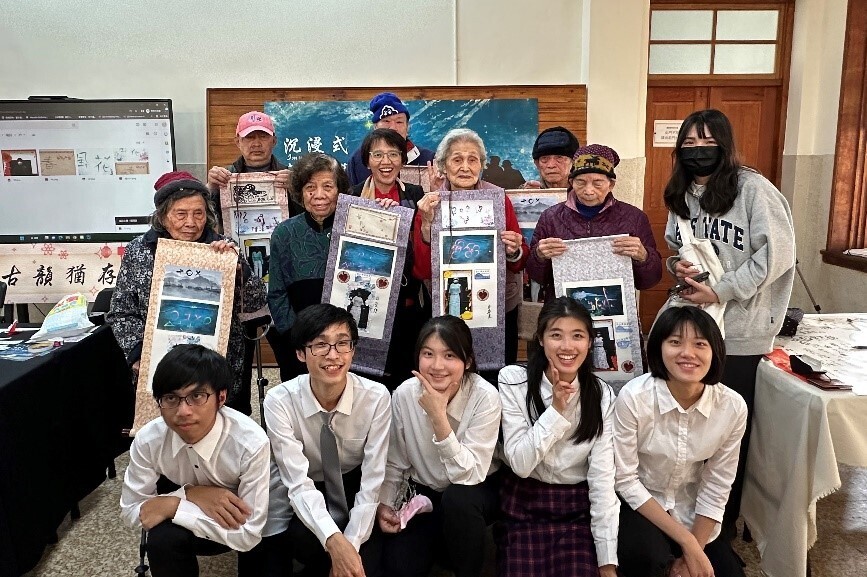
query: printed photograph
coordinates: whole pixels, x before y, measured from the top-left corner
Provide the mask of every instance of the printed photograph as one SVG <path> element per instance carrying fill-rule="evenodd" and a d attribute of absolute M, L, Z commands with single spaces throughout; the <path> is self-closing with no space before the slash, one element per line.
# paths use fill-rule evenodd
<path fill-rule="evenodd" d="M 465 320 L 471 320 L 473 317 L 472 304 L 472 271 L 445 271 L 443 274 L 443 282 L 442 284 L 444 292 L 443 305 L 443 313 L 461 318 Z"/>
<path fill-rule="evenodd" d="M 218 304 L 205 303 L 183 300 L 163 299 L 160 304 L 157 322 L 157 329 L 168 331 L 214 336 L 216 332 L 219 308 Z"/>
<path fill-rule="evenodd" d="M 395 249 L 373 244 L 350 241 L 342 237 L 338 257 L 338 268 L 345 269 L 378 276 L 391 277 L 395 254 Z"/>
<path fill-rule="evenodd" d="M 623 284 L 619 282 L 608 284 L 594 284 L 599 281 L 591 281 L 590 284 L 576 283 L 564 283 L 565 293 L 583 305 L 593 317 L 611 317 L 624 315 Z"/>
<path fill-rule="evenodd" d="M 241 236 L 244 235 L 253 235 L 272 232 L 276 227 L 283 220 L 282 213 L 280 208 L 270 208 L 250 209 L 240 208 L 230 210 L 232 225 L 231 234 Z M 227 230 L 226 235 L 231 233 Z"/>
<path fill-rule="evenodd" d="M 244 239 L 243 243 L 245 251 L 245 255 L 255 275 L 258 276 L 267 284 L 268 282 L 270 254 L 270 238 L 264 237 L 265 238 Z"/>
<path fill-rule="evenodd" d="M 599 371 L 618 371 L 618 363 L 615 342 L 613 338 L 613 320 L 598 320 L 593 323 L 592 345 L 590 352 L 594 370 Z"/>
<path fill-rule="evenodd" d="M 549 208 L 565 200 L 566 196 L 564 192 L 551 192 L 539 191 L 531 193 L 509 193 L 509 197 L 512 203 L 517 219 L 519 223 L 536 223 L 543 212 Z"/>
<path fill-rule="evenodd" d="M 175 265 L 166 265 L 162 293 L 165 297 L 175 297 L 183 299 L 219 303 L 222 289 L 222 273 L 218 271 L 193 268 Z"/>
<path fill-rule="evenodd" d="M 442 234 L 442 265 L 493 264 L 495 255 L 495 245 L 498 241 L 494 232 L 490 234 Z"/>

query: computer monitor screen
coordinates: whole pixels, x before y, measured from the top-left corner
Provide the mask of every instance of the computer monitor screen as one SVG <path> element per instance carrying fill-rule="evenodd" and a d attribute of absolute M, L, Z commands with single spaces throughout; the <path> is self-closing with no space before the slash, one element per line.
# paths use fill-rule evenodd
<path fill-rule="evenodd" d="M 147 230 L 149 216 L 153 211 L 154 182 L 164 173 L 174 169 L 175 161 L 171 100 L 93 100 L 49 99 L 21 101 L 0 101 L 0 152 L 3 170 L 0 182 L 0 244 L 29 243 L 38 241 L 89 242 L 126 241 Z"/>

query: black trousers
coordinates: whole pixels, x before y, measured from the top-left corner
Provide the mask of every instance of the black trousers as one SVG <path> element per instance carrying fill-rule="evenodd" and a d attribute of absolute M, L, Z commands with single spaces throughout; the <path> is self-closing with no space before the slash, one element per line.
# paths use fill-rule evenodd
<path fill-rule="evenodd" d="M 239 554 L 238 573 L 239 577 L 291 577 L 293 573 L 293 561 L 297 560 L 304 565 L 303 577 L 328 577 L 331 567 L 331 559 L 314 533 L 296 516 L 291 520 L 287 529 L 279 534 L 263 538 L 261 542 L 251 551 Z M 367 577 L 377 577 L 381 575 L 381 544 L 379 532 L 374 531 L 370 538 L 360 546 L 359 554 Z M 360 487 L 361 477 L 361 468 L 357 467 L 343 475 L 344 490 L 347 498 L 347 503 L 351 506 Z M 324 492 L 324 483 L 315 483 L 317 489 Z"/>
<path fill-rule="evenodd" d="M 726 358 L 722 383 L 739 393 L 745 400 L 748 410 L 748 417 L 745 432 L 741 442 L 737 472 L 725 510 L 722 526 L 722 536 L 730 540 L 736 536 L 736 528 L 735 524 L 739 516 L 745 471 L 750 438 L 755 399 L 756 374 L 758 365 L 763 355 L 736 356 L 728 355 Z"/>
<path fill-rule="evenodd" d="M 148 531 L 147 542 L 147 555 L 152 577 L 195 577 L 199 576 L 198 555 L 210 556 L 225 553 L 231 550 L 228 546 L 195 536 L 191 531 L 167 520 Z"/>
<path fill-rule="evenodd" d="M 457 577 L 479 577 L 485 558 L 485 542 L 487 527 L 495 521 L 499 512 L 499 476 L 495 474 L 479 485 L 451 485 L 441 493 L 420 485 L 417 490 L 431 499 L 434 508 L 433 512 L 420 514 L 413 518 L 405 529 L 396 534 L 382 534 L 382 555 L 384 574 L 390 577 L 426 577 L 435 561 L 452 569 Z M 439 560 L 437 553 L 446 552 L 447 558 Z"/>
<path fill-rule="evenodd" d="M 668 571 L 675 559 L 683 555 L 680 547 L 651 522 L 621 500 L 618 551 L 619 571 L 625 577 L 668 577 Z M 705 546 L 704 551 L 714 570 L 715 577 L 744 577 L 744 572 L 739 560 L 731 547 L 730 542 L 721 536 Z"/>
<path fill-rule="evenodd" d="M 255 353 L 257 332 L 257 328 L 255 324 L 243 323 L 244 340 L 243 341 L 244 351 L 243 356 L 241 384 L 237 393 L 230 402 L 226 405 L 248 416 L 252 415 L 251 394 L 252 369 Z"/>

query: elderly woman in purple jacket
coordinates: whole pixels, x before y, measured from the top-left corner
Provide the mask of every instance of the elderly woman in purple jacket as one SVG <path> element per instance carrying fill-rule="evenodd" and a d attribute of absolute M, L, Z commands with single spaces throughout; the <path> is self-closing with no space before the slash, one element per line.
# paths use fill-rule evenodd
<path fill-rule="evenodd" d="M 525 266 L 530 278 L 545 286 L 545 301 L 553 300 L 555 296 L 551 258 L 563 254 L 566 250 L 565 240 L 624 234 L 630 235 L 613 240 L 614 253 L 629 256 L 632 260 L 634 280 L 637 290 L 650 289 L 660 281 L 662 273 L 661 257 L 657 249 L 647 215 L 638 208 L 614 198 L 612 192 L 616 182 L 615 168 L 620 160 L 615 150 L 603 145 L 593 144 L 579 148 L 575 154 L 569 177 L 570 186 L 567 200 L 549 208 L 541 214 L 532 237 L 530 255 Z"/>

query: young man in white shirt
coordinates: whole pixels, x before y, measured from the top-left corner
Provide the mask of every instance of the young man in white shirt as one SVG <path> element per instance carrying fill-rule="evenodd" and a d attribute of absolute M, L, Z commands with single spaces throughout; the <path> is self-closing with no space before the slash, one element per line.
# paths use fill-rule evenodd
<path fill-rule="evenodd" d="M 120 502 L 123 520 L 131 527 L 142 527 L 148 531 L 148 560 L 153 577 L 194 577 L 198 575 L 197 555 L 215 555 L 232 550 L 247 551 L 259 543 L 267 512 L 270 455 L 268 438 L 260 426 L 248 417 L 224 405 L 233 374 L 226 359 L 214 351 L 200 345 L 179 345 L 167 353 L 157 366 L 152 383 L 153 394 L 162 415 L 142 427 L 132 444 Z"/>
<path fill-rule="evenodd" d="M 240 558 L 239 571 L 243 577 L 291 576 L 292 561 L 296 559 L 305 565 L 305 576 L 372 577 L 379 574 L 379 542 L 370 539 L 385 473 L 391 415 L 389 392 L 384 386 L 349 372 L 359 331 L 349 311 L 330 304 L 318 304 L 305 309 L 297 316 L 291 332 L 298 359 L 306 364 L 308 372 L 269 391 L 264 404 L 267 429 L 272 443 L 274 459 L 271 499 L 268 521 L 261 546 Z M 337 449 L 328 451 L 325 438 L 329 429 Z"/>

